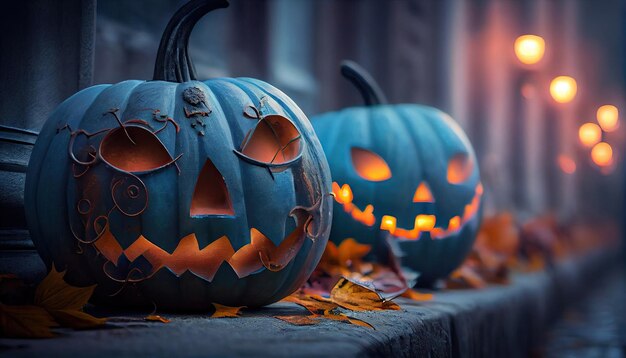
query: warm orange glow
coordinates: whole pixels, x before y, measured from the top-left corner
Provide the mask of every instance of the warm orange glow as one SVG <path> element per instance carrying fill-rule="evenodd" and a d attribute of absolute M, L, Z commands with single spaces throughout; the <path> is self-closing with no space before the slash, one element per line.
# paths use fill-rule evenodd
<path fill-rule="evenodd" d="M 559 103 L 566 103 L 570 102 L 575 98 L 577 91 L 577 84 L 574 78 L 567 76 L 558 76 L 551 81 L 550 88 L 550 93 L 554 100 Z"/>
<path fill-rule="evenodd" d="M 607 132 L 611 132 L 615 130 L 619 127 L 619 113 L 618 108 L 612 105 L 603 105 L 598 108 L 597 113 L 597 120 L 603 130 Z"/>
<path fill-rule="evenodd" d="M 608 166 L 612 164 L 613 156 L 613 151 L 611 146 L 608 143 L 602 142 L 597 144 L 592 148 L 591 153 L 591 157 L 594 163 L 599 166 L 603 167 Z"/>
<path fill-rule="evenodd" d="M 473 161 L 468 154 L 464 153 L 458 153 L 453 156 L 448 162 L 447 175 L 447 179 L 449 183 L 454 184 L 460 184 L 466 181 L 471 176 L 474 166 Z"/>
<path fill-rule="evenodd" d="M 332 188 L 335 199 L 338 203 L 343 204 L 351 203 L 353 199 L 353 194 L 349 185 L 345 184 L 341 187 L 335 182 L 332 183 Z"/>
<path fill-rule="evenodd" d="M 386 230 L 393 234 L 395 232 L 397 220 L 395 217 L 387 215 L 386 215 L 382 217 L 380 228 L 382 230 Z"/>
<path fill-rule="evenodd" d="M 343 205 L 344 211 L 352 216 L 356 220 L 367 226 L 373 226 L 376 220 L 373 214 L 374 208 L 372 205 L 367 205 L 364 210 L 360 210 L 357 206 L 352 203 L 353 197 L 352 191 L 349 185 L 345 184 L 340 187 L 338 183 L 333 182 L 332 185 L 333 196 L 338 203 Z"/>
<path fill-rule="evenodd" d="M 520 62 L 529 65 L 535 64 L 539 62 L 543 57 L 545 52 L 545 42 L 543 38 L 539 36 L 533 35 L 522 35 L 516 39 L 514 45 L 515 53 Z"/>
<path fill-rule="evenodd" d="M 417 215 L 415 219 L 415 223 L 414 227 L 421 231 L 429 231 L 433 229 L 435 225 L 436 221 L 436 219 L 435 215 L 425 215 L 421 214 L 423 215 Z"/>
<path fill-rule="evenodd" d="M 432 203 L 435 201 L 428 185 L 426 182 L 421 182 L 418 186 L 418 187 L 414 193 L 413 202 L 427 202 Z"/>
<path fill-rule="evenodd" d="M 560 168 L 563 172 L 567 174 L 571 174 L 575 173 L 577 167 L 575 161 L 570 157 L 566 155 L 562 154 L 558 156 L 557 161 Z"/>
<path fill-rule="evenodd" d="M 601 141 L 601 137 L 602 135 L 600 127 L 594 123 L 586 123 L 581 125 L 579 129 L 579 139 L 582 144 L 587 147 L 591 147 Z"/>
<path fill-rule="evenodd" d="M 347 210 L 349 206 L 351 215 L 355 220 L 360 222 L 368 226 L 373 226 L 376 220 L 373 214 L 374 208 L 371 204 L 367 205 L 362 212 L 359 208 L 352 204 L 348 204 L 343 207 Z"/>
<path fill-rule="evenodd" d="M 352 163 L 358 175 L 367 180 L 374 181 L 383 181 L 389 179 L 392 175 L 389 167 L 382 157 L 371 151 L 362 148 L 354 147 L 351 150 Z"/>
<path fill-rule="evenodd" d="M 455 231 L 460 228 L 461 223 L 461 219 L 459 216 L 455 216 L 449 220 L 448 231 L 453 232 L 451 231 Z"/>
<path fill-rule="evenodd" d="M 414 240 L 419 239 L 422 232 L 429 232 L 431 239 L 442 239 L 459 230 L 462 226 L 476 215 L 480 206 L 480 202 L 484 190 L 483 185 L 479 182 L 475 189 L 475 193 L 470 203 L 465 206 L 463 216 L 455 216 L 450 219 L 448 224 L 448 228 L 435 227 L 436 221 L 436 216 L 432 215 L 420 214 L 415 217 L 414 227 L 411 229 L 405 229 L 396 226 L 396 217 L 384 215 L 379 229 L 388 231 L 398 238 L 410 240 Z"/>

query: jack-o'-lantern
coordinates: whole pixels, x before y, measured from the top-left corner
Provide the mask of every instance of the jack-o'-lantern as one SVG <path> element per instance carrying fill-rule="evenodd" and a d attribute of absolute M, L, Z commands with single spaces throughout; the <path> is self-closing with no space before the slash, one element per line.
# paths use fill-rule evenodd
<path fill-rule="evenodd" d="M 296 290 L 307 279 L 322 255 L 330 230 L 332 203 L 330 172 L 320 144 L 307 118 L 291 99 L 269 84 L 250 78 L 223 78 L 197 82 L 187 51 L 188 38 L 196 21 L 209 11 L 229 5 L 226 1 L 193 0 L 182 7 L 170 21 L 162 39 L 152 81 L 129 80 L 113 85 L 98 85 L 79 92 L 59 106 L 42 129 L 32 154 L 26 180 L 26 205 L 29 227 L 38 250 L 47 263 L 68 269 L 68 280 L 83 283 L 98 282 L 96 293 L 98 300 L 119 304 L 155 303 L 157 307 L 184 310 L 208 308 L 211 302 L 234 306 L 259 306 L 277 301 Z"/>
<path fill-rule="evenodd" d="M 311 119 L 328 159 L 332 175 L 336 206 L 330 239 L 337 243 L 349 237 L 381 249 L 386 239 L 401 258 L 402 264 L 420 273 L 418 285 L 429 285 L 439 278 L 445 277 L 462 262 L 472 246 L 480 220 L 480 204 L 483 191 L 476 160 L 471 144 L 458 124 L 446 114 L 434 108 L 412 104 L 388 105 L 378 86 L 364 70 L 354 63 L 347 61 L 342 64 L 342 73 L 355 84 L 364 97 L 366 105 L 323 114 Z"/>

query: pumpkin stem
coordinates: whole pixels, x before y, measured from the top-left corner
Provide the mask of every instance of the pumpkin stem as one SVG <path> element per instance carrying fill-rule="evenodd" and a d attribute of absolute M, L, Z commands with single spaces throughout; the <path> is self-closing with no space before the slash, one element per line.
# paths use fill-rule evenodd
<path fill-rule="evenodd" d="M 229 4 L 227 0 L 191 0 L 176 12 L 170 20 L 162 36 L 157 54 L 153 79 L 175 82 L 184 82 L 196 79 L 196 73 L 191 59 L 188 54 L 188 46 L 190 35 L 197 21 L 210 11 L 221 8 L 226 8 Z"/>
<path fill-rule="evenodd" d="M 353 61 L 347 60 L 342 61 L 340 68 L 342 75 L 352 83 L 360 92 L 364 100 L 366 106 L 370 106 L 383 104 L 387 104 L 388 102 L 380 87 L 370 74 L 362 67 Z"/>

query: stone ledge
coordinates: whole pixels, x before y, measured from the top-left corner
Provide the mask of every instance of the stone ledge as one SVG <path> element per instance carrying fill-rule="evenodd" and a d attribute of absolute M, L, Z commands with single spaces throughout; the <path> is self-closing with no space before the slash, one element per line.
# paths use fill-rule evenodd
<path fill-rule="evenodd" d="M 357 312 L 353 316 L 371 323 L 376 330 L 328 320 L 314 326 L 293 326 L 271 316 L 305 314 L 305 309 L 290 303 L 278 303 L 262 309 L 245 311 L 243 319 L 210 319 L 197 315 L 165 315 L 173 321 L 168 324 L 137 321 L 110 323 L 110 329 L 86 331 L 63 331 L 60 338 L 44 340 L 0 339 L 0 349 L 13 357 L 40 356 L 113 356 L 117 357 L 230 356 L 388 356 L 479 357 L 524 357 L 541 343 L 543 332 L 567 303 L 576 300 L 596 278 L 618 262 L 618 250 L 599 250 L 583 257 L 560 263 L 547 272 L 515 275 L 510 285 L 489 287 L 483 290 L 448 290 L 436 293 L 435 300 L 428 302 L 417 302 L 398 298 L 403 311 Z M 133 316 L 115 312 L 114 315 Z"/>

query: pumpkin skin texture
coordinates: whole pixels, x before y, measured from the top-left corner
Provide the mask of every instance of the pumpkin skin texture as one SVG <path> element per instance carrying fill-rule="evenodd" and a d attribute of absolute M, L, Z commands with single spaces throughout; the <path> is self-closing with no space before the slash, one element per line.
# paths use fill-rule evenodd
<path fill-rule="evenodd" d="M 95 301 L 103 303 L 128 306 L 154 303 L 160 309 L 189 310 L 208 310 L 212 302 L 230 306 L 260 306 L 276 302 L 299 288 L 313 271 L 323 252 L 329 235 L 332 212 L 330 174 L 321 146 L 307 118 L 290 98 L 269 84 L 250 78 L 225 78 L 197 81 L 188 60 L 162 59 L 156 65 L 154 81 L 131 80 L 112 85 L 101 85 L 88 88 L 72 96 L 59 106 L 44 125 L 32 153 L 26 180 L 26 210 L 31 235 L 44 262 L 68 271 L 66 278 L 76 284 L 96 284 Z M 207 11 L 228 5 L 222 1 L 191 1 L 171 19 L 190 27 Z"/>
<path fill-rule="evenodd" d="M 347 238 L 354 238 L 362 243 L 372 245 L 382 261 L 388 253 L 387 247 L 400 258 L 402 265 L 419 273 L 417 285 L 430 287 L 437 279 L 445 277 L 461 264 L 473 244 L 480 222 L 482 186 L 474 152 L 469 141 L 457 123 L 446 114 L 432 107 L 411 104 L 391 105 L 381 103 L 383 97 L 375 83 L 358 65 L 345 61 L 341 71 L 355 83 L 366 99 L 366 106 L 349 108 L 313 117 L 312 122 L 327 156 L 333 177 L 336 198 L 331 240 L 338 244 Z M 390 217 L 395 218 L 395 229 L 381 228 Z M 350 187 L 351 193 L 344 193 L 344 183 Z M 376 155 L 384 164 L 377 163 Z M 434 229 L 430 220 L 435 220 Z"/>

